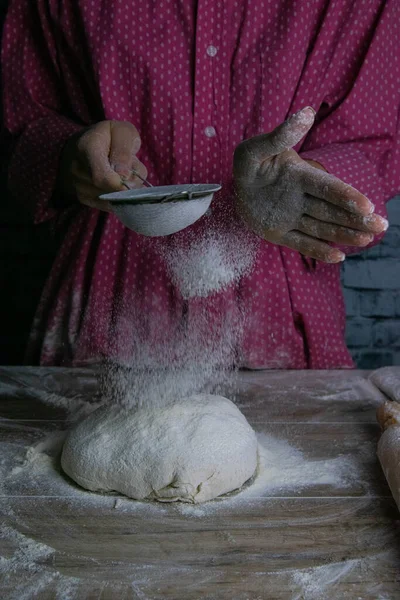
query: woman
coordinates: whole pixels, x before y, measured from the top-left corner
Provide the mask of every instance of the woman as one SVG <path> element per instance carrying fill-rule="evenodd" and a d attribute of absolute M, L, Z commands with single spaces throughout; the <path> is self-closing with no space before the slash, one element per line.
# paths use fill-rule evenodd
<path fill-rule="evenodd" d="M 15 138 L 9 174 L 11 191 L 33 208 L 36 222 L 52 219 L 63 232 L 63 241 L 45 289 L 33 325 L 27 359 L 29 363 L 79 365 L 107 358 L 138 357 L 143 344 L 153 348 L 175 338 L 177 331 L 194 332 L 206 326 L 209 336 L 221 336 L 221 323 L 241 322 L 241 336 L 235 342 L 236 363 L 251 368 L 345 368 L 353 365 L 344 340 L 345 316 L 340 281 L 340 265 L 345 253 L 377 242 L 386 228 L 384 203 L 400 190 L 399 139 L 399 38 L 400 6 L 397 0 L 329 0 L 193 2 L 66 0 L 11 0 L 3 37 L 3 73 L 5 125 Z M 193 182 L 222 182 L 222 189 L 213 200 L 212 212 L 188 230 L 164 239 L 144 238 L 126 229 L 98 197 L 102 193 L 141 185 L 145 176 L 154 185 Z M 183 298 L 163 257 L 163 249 L 186 248 L 211 231 L 213 239 L 247 239 L 246 227 L 256 246 L 253 267 L 225 288 L 205 297 Z"/>

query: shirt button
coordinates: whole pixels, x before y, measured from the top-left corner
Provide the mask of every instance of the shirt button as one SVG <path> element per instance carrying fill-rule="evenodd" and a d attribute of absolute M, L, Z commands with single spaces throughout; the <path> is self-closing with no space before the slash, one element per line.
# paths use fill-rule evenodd
<path fill-rule="evenodd" d="M 205 135 L 210 138 L 215 136 L 216 135 L 216 131 L 214 127 L 212 126 L 207 126 L 204 130 Z"/>
<path fill-rule="evenodd" d="M 215 46 L 211 45 L 209 45 L 206 51 L 207 53 L 210 57 L 214 57 L 217 53 L 217 48 Z"/>

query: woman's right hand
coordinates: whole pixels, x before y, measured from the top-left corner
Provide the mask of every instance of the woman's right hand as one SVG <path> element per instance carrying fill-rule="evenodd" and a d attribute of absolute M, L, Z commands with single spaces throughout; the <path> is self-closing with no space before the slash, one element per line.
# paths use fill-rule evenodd
<path fill-rule="evenodd" d="M 147 169 L 139 160 L 136 155 L 140 148 L 141 142 L 137 129 L 130 122 L 116 121 L 103 121 L 71 137 L 66 144 L 62 154 L 58 180 L 58 189 L 64 197 L 73 197 L 83 204 L 106 212 L 111 210 L 110 204 L 106 201 L 98 199 L 101 194 L 126 190 L 125 181 L 129 188 L 139 188 L 143 186 L 142 180 L 133 174 L 133 169 L 143 178 L 147 178 Z"/>

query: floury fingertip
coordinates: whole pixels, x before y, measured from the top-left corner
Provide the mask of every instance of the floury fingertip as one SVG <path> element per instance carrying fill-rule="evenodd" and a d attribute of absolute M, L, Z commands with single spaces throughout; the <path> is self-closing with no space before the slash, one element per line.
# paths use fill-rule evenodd
<path fill-rule="evenodd" d="M 303 108 L 291 116 L 290 119 L 295 119 L 301 123 L 304 122 L 304 124 L 311 122 L 314 118 L 316 114 L 316 111 L 310 106 L 306 106 L 308 107 Z"/>
<path fill-rule="evenodd" d="M 316 115 L 316 111 L 310 106 L 306 106 L 295 113 L 293 116 L 297 116 L 298 115 L 308 113 L 306 112 L 311 113 L 312 117 Z"/>
<path fill-rule="evenodd" d="M 344 253 L 340 252 L 335 252 L 333 255 L 333 252 L 330 256 L 330 258 L 327 262 L 335 263 L 342 262 L 345 260 L 346 256 Z"/>

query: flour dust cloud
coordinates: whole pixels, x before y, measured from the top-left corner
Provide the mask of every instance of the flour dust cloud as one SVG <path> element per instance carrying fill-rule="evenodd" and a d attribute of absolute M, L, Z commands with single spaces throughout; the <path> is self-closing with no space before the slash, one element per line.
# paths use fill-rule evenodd
<path fill-rule="evenodd" d="M 233 229 L 221 235 L 214 231 L 207 232 L 197 238 L 189 233 L 184 242 L 161 245 L 163 257 L 181 299 L 171 310 L 174 314 L 166 315 L 164 310 L 157 311 L 153 304 L 147 315 L 145 309 L 140 315 L 132 303 L 121 301 L 117 311 L 125 317 L 117 319 L 118 323 L 113 332 L 115 343 L 101 377 L 103 396 L 109 403 L 116 403 L 126 407 L 159 404 L 200 393 L 219 393 L 221 386 L 233 385 L 245 317 L 233 293 L 228 300 L 217 294 L 236 282 L 252 268 L 257 245 L 253 235 L 233 233 Z"/>

